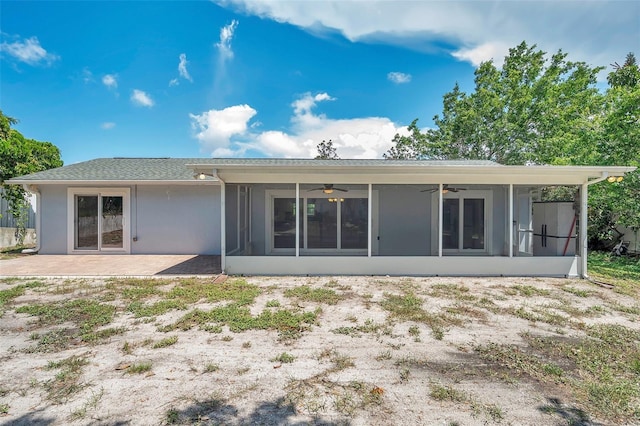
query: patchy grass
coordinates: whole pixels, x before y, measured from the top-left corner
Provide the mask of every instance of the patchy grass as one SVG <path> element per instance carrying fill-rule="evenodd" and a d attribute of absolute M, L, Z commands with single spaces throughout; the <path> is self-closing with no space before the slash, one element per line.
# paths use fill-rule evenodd
<path fill-rule="evenodd" d="M 550 295 L 552 293 L 548 290 L 544 289 L 530 285 L 516 285 L 512 286 L 506 287 L 502 290 L 506 295 L 513 296 L 518 295 L 524 297 L 544 296 L 545 297 Z"/>
<path fill-rule="evenodd" d="M 136 363 L 129 366 L 125 371 L 128 374 L 140 374 L 150 372 L 152 368 L 152 363 L 150 362 L 143 362 L 139 363 Z"/>
<path fill-rule="evenodd" d="M 61 404 L 65 401 L 85 387 L 80 382 L 80 378 L 82 374 L 84 367 L 89 363 L 87 358 L 83 356 L 74 356 L 57 362 L 50 361 L 45 368 L 48 370 L 59 370 L 54 378 L 44 383 L 44 387 L 47 399 L 51 401 L 55 404 Z"/>
<path fill-rule="evenodd" d="M 431 328 L 434 338 L 440 340 L 443 338 L 446 327 L 454 325 L 463 325 L 461 320 L 445 312 L 437 314 L 429 313 L 422 308 L 423 300 L 412 293 L 408 293 L 404 295 L 396 295 L 385 293 L 384 300 L 380 303 L 381 307 L 391 313 L 392 318 L 403 321 L 413 321 L 427 324 Z"/>
<path fill-rule="evenodd" d="M 620 325 L 598 325 L 587 328 L 585 338 L 566 339 L 554 337 L 536 337 L 529 334 L 522 335 L 530 347 L 526 350 L 510 345 L 489 344 L 474 348 L 483 359 L 501 366 L 518 375 L 530 377 L 539 381 L 561 383 L 568 387 L 576 399 L 593 414 L 615 423 L 632 421 L 640 418 L 640 386 L 640 331 L 630 329 Z"/>
<path fill-rule="evenodd" d="M 307 285 L 303 285 L 291 289 L 287 289 L 284 294 L 287 297 L 309 302 L 322 303 L 333 305 L 337 304 L 343 297 L 337 294 L 334 290 L 327 288 L 312 288 Z"/>
<path fill-rule="evenodd" d="M 111 285 L 133 285 L 123 290 L 123 296 L 127 299 L 132 300 L 127 309 L 137 317 L 153 317 L 164 314 L 173 310 L 185 310 L 191 304 L 201 301 L 206 301 L 212 303 L 224 301 L 231 301 L 240 306 L 250 305 L 261 292 L 258 286 L 248 283 L 243 279 L 230 280 L 218 284 L 208 280 L 182 279 L 174 287 L 167 291 L 160 291 L 159 287 L 167 284 L 157 283 L 161 280 L 139 280 L 141 283 L 139 288 L 134 285 L 138 280 L 129 280 L 122 283 L 113 281 Z M 162 299 L 151 303 L 146 303 L 144 299 L 154 297 Z"/>
<path fill-rule="evenodd" d="M 152 348 L 156 349 L 171 346 L 177 343 L 178 339 L 178 335 L 174 335 L 163 339 L 153 344 Z"/>
<path fill-rule="evenodd" d="M 363 334 L 378 334 L 376 335 L 384 334 L 389 335 L 393 332 L 390 326 L 386 324 L 380 324 L 376 323 L 371 319 L 366 319 L 363 325 L 355 326 L 347 326 L 341 327 L 331 330 L 332 333 L 339 334 L 348 335 L 352 337 L 359 337 Z"/>
<path fill-rule="evenodd" d="M 283 352 L 269 361 L 273 362 L 288 363 L 293 363 L 295 359 L 296 358 L 292 355 L 287 353 L 288 352 Z"/>
<path fill-rule="evenodd" d="M 620 256 L 613 256 L 608 253 L 602 252 L 590 252 L 588 258 L 588 267 L 589 273 L 593 278 L 607 282 L 615 285 L 614 290 L 619 293 L 637 296 L 640 292 L 640 258 L 636 258 Z"/>
<path fill-rule="evenodd" d="M 4 290 L 0 290 L 0 316 L 3 314 L 4 306 L 14 299 L 20 296 L 24 295 L 27 289 L 41 287 L 45 285 L 43 282 L 37 281 L 34 281 L 23 284 L 20 284 L 8 289 Z"/>
<path fill-rule="evenodd" d="M 43 304 L 39 304 L 17 307 L 16 313 L 25 313 L 38 317 L 38 325 L 41 327 L 60 324 L 67 322 L 72 322 L 78 327 L 77 336 L 87 342 L 93 342 L 105 336 L 113 335 L 114 331 L 105 331 L 101 334 L 95 334 L 98 327 L 106 325 L 113 321 L 116 308 L 114 306 L 100 303 L 92 300 L 81 299 Z"/>
<path fill-rule="evenodd" d="M 453 299 L 459 301 L 473 301 L 478 298 L 470 293 L 470 288 L 461 284 L 436 284 L 428 288 L 430 289 L 428 293 L 429 296 L 434 297 Z"/>
<path fill-rule="evenodd" d="M 443 385 L 436 383 L 430 383 L 429 388 L 429 396 L 433 399 L 440 401 L 462 402 L 467 400 L 467 395 L 463 392 L 456 389 L 451 386 L 447 385 Z"/>
<path fill-rule="evenodd" d="M 168 331 L 177 329 L 188 330 L 196 326 L 204 327 L 212 323 L 227 325 L 232 332 L 240 332 L 252 329 L 285 331 L 290 330 L 303 331 L 316 322 L 320 311 L 298 313 L 291 310 L 281 309 L 276 311 L 266 310 L 256 316 L 252 316 L 249 309 L 235 304 L 225 305 L 206 311 L 196 309 L 190 312 L 173 324 L 163 327 L 160 331 Z"/>

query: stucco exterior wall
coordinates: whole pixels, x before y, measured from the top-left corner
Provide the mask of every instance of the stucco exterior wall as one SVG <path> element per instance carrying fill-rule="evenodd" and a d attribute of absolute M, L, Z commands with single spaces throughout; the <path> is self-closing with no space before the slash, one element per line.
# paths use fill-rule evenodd
<path fill-rule="evenodd" d="M 133 185 L 125 187 L 130 189 L 130 217 L 127 222 L 130 228 L 132 254 L 220 254 L 220 186 L 206 185 L 193 186 L 177 185 Z M 68 229 L 67 194 L 68 185 L 42 185 L 40 189 L 41 197 L 41 241 L 40 254 L 67 254 Z"/>
<path fill-rule="evenodd" d="M 145 186 L 139 185 L 131 191 L 132 239 L 137 237 L 137 241 L 131 241 L 131 254 L 220 254 L 220 186 L 187 186 L 153 185 Z"/>
<path fill-rule="evenodd" d="M 41 196 L 40 210 L 39 214 L 41 219 L 40 235 L 36 237 L 40 239 L 40 254 L 67 254 L 67 186 L 63 185 L 43 185 L 39 187 Z"/>
<path fill-rule="evenodd" d="M 437 227 L 432 230 L 431 221 L 431 196 L 427 193 L 422 193 L 414 187 L 406 185 L 374 185 L 373 190 L 378 190 L 378 212 L 372 212 L 379 215 L 379 224 L 378 235 L 373 235 L 374 239 L 379 236 L 378 244 L 379 249 L 378 254 L 382 256 L 425 256 L 431 253 L 431 232 L 437 232 Z"/>

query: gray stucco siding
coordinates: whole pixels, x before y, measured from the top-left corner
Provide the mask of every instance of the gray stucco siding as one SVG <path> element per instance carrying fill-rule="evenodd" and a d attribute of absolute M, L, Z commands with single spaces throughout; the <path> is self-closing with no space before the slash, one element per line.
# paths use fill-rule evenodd
<path fill-rule="evenodd" d="M 132 238 L 137 237 L 137 241 L 131 243 L 131 254 L 220 254 L 220 186 L 187 186 L 153 185 L 145 186 L 139 185 L 131 191 Z"/>
<path fill-rule="evenodd" d="M 130 186 L 100 186 L 106 189 L 119 189 L 126 188 L 130 190 L 130 216 L 125 225 L 130 227 L 130 246 L 132 254 L 220 254 L 220 186 L 206 185 L 191 186 L 179 185 L 132 185 Z M 62 185 L 40 185 L 41 203 L 40 252 L 42 254 L 67 254 L 68 230 L 68 189 L 72 186 Z"/>
<path fill-rule="evenodd" d="M 41 200 L 40 205 L 41 211 L 37 212 L 40 217 L 40 233 L 36 236 L 40 241 L 40 254 L 67 254 L 67 185 L 43 185 L 39 187 Z"/>
<path fill-rule="evenodd" d="M 382 256 L 425 256 L 430 254 L 431 248 L 431 198 L 428 193 L 421 193 L 414 187 L 407 185 L 374 185 L 373 190 L 378 192 L 378 211 L 373 213 L 379 215 L 378 230 L 378 235 L 372 235 L 373 238 L 379 237 L 378 246 L 378 254 Z M 437 232 L 436 228 L 433 232 Z"/>

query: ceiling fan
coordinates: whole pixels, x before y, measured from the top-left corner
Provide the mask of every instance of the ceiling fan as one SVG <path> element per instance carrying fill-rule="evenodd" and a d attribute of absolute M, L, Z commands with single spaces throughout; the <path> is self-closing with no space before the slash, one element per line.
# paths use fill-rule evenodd
<path fill-rule="evenodd" d="M 324 184 L 323 187 L 315 188 L 309 190 L 306 192 L 316 191 L 320 190 L 324 193 L 326 194 L 330 194 L 334 192 L 335 191 L 348 192 L 348 190 L 340 188 L 335 188 L 333 184 Z"/>
<path fill-rule="evenodd" d="M 444 184 L 442 188 L 442 193 L 445 194 L 449 192 L 457 192 L 466 190 L 467 188 L 452 187 L 446 184 Z M 435 188 L 431 189 L 426 189 L 419 192 L 428 192 L 433 193 L 438 191 L 438 188 Z"/>

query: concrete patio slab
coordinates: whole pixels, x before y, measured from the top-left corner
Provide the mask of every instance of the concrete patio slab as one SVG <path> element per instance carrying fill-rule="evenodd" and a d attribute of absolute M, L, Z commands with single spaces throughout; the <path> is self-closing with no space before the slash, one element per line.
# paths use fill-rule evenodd
<path fill-rule="evenodd" d="M 10 259 L 0 260 L 0 277 L 27 276 L 31 277 L 92 276 L 169 276 L 173 275 L 206 276 L 217 275 L 221 273 L 220 256 L 208 255 L 28 255 Z"/>

